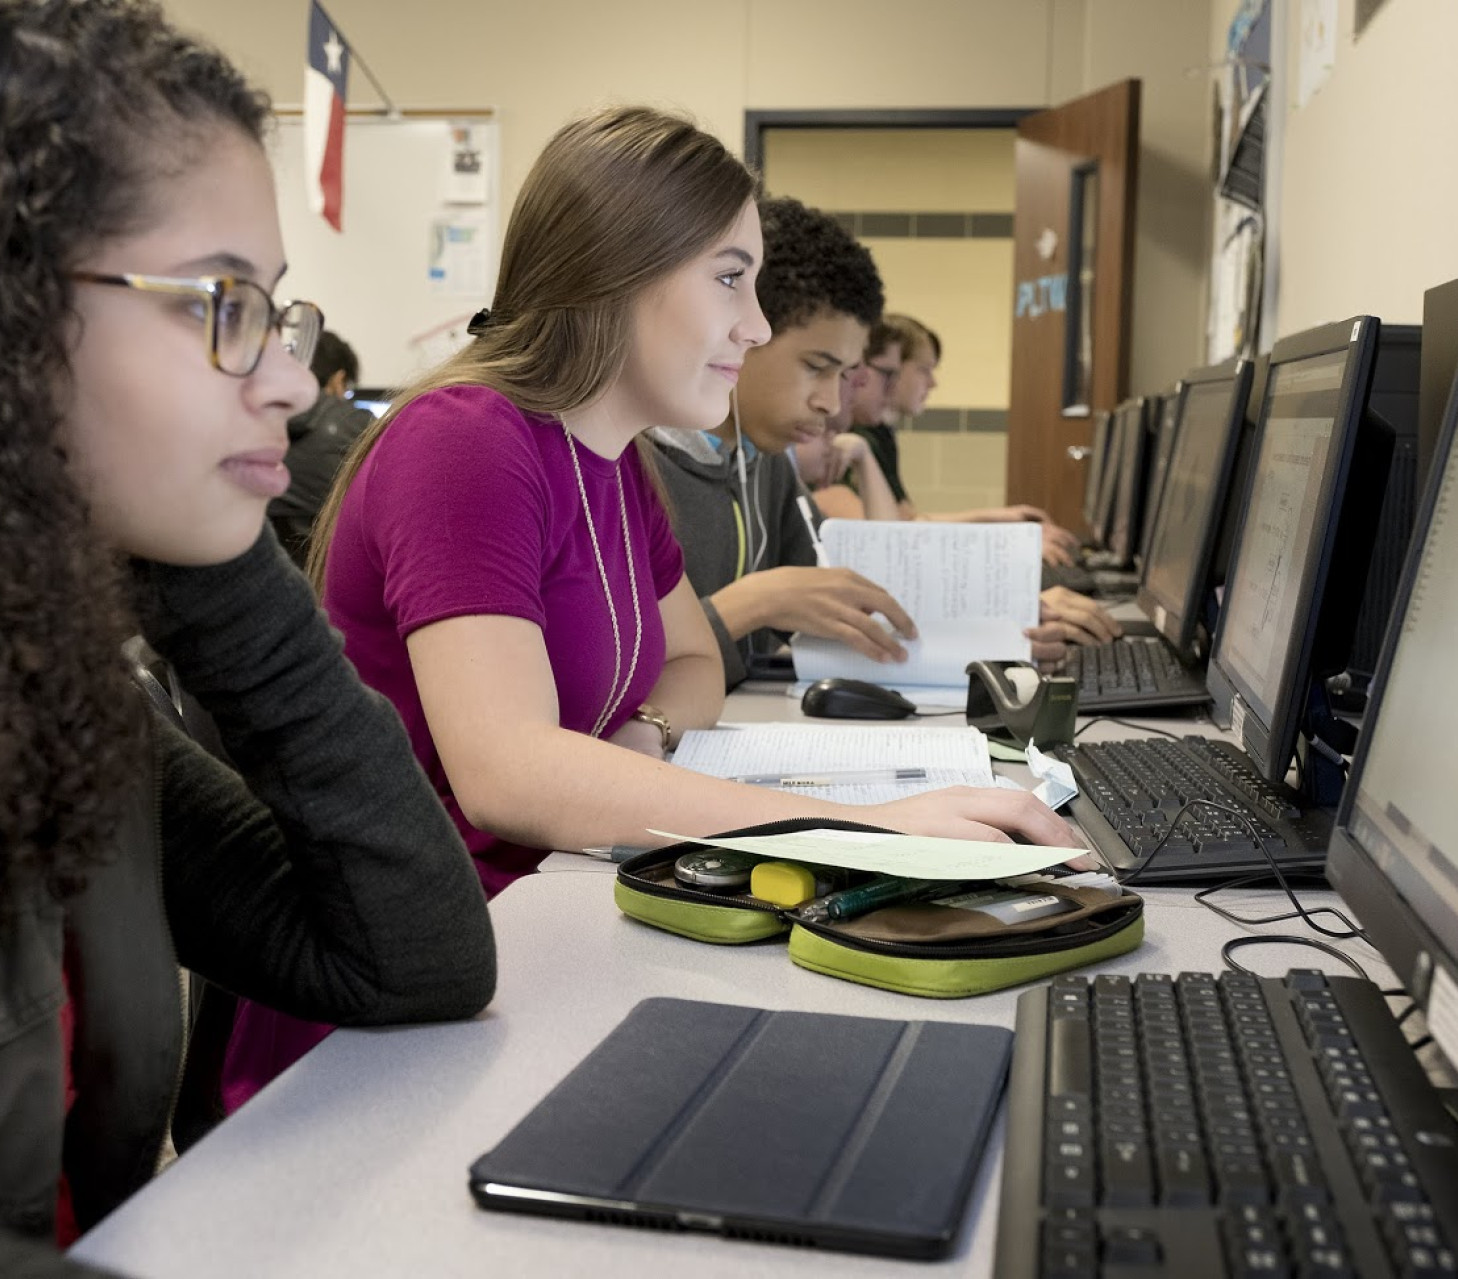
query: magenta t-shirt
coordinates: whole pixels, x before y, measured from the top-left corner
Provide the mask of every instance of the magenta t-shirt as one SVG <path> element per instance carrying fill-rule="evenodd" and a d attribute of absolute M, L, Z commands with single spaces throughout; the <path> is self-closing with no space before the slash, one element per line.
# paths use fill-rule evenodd
<path fill-rule="evenodd" d="M 610 696 L 614 674 L 612 624 L 564 429 L 556 420 L 524 413 L 502 395 L 485 387 L 457 387 L 424 394 L 401 411 L 362 465 L 343 503 L 330 552 L 323 603 L 362 679 L 390 699 L 404 721 L 416 754 L 471 849 L 488 895 L 535 868 L 546 852 L 509 843 L 468 824 L 455 800 L 425 721 L 405 642 L 413 630 L 460 615 L 496 614 L 524 618 L 541 628 L 557 689 L 561 725 L 587 734 Z M 683 573 L 683 556 L 634 447 L 612 462 L 576 443 L 582 482 L 617 615 L 622 674 L 631 666 L 635 631 L 623 516 L 625 502 L 642 628 L 636 674 L 602 735 L 611 736 L 646 698 L 661 674 L 666 644 L 657 602 L 675 587 Z"/>
<path fill-rule="evenodd" d="M 345 651 L 364 681 L 389 698 L 402 718 L 419 761 L 461 832 L 488 896 L 535 869 L 547 851 L 519 846 L 469 825 L 456 802 L 426 723 L 404 640 L 422 626 L 460 615 L 497 614 L 525 618 L 541 628 L 557 689 L 561 725 L 587 734 L 611 694 L 614 675 L 612 623 L 564 430 L 556 420 L 524 413 L 498 392 L 477 386 L 427 392 L 400 411 L 364 462 L 344 499 L 329 556 L 323 605 L 345 638 Z M 610 737 L 646 698 L 662 672 L 666 644 L 657 602 L 676 586 L 683 573 L 683 556 L 635 448 L 611 462 L 576 444 L 582 482 L 617 615 L 622 674 L 631 666 L 635 630 L 624 526 L 624 508 L 642 626 L 636 673 L 602 734 Z M 242 999 L 223 1068 L 223 1099 L 230 1113 L 331 1030 Z M 523 804 L 550 804 L 546 794 L 522 799 Z"/>

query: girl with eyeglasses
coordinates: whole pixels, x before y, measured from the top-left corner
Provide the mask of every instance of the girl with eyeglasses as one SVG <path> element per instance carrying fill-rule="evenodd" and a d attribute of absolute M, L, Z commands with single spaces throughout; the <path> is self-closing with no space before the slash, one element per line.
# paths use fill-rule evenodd
<path fill-rule="evenodd" d="M 307 367 L 321 317 L 310 303 L 273 301 L 285 263 L 263 137 L 268 105 L 221 56 L 170 29 L 155 5 L 127 0 L 0 0 L 0 855 L 0 1274 L 71 1271 L 51 1250 L 108 1213 L 153 1174 L 177 1103 L 191 1096 L 203 1124 L 218 1081 L 188 1029 L 178 965 L 229 991 L 302 1015 L 361 1025 L 472 1016 L 492 995 L 494 950 L 482 895 L 458 836 L 418 769 L 394 711 L 352 675 L 302 579 L 264 529 L 266 503 L 287 485 L 285 424 L 317 391 Z M 139 629 L 215 720 L 227 765 L 147 709 L 122 660 L 122 642 Z"/>

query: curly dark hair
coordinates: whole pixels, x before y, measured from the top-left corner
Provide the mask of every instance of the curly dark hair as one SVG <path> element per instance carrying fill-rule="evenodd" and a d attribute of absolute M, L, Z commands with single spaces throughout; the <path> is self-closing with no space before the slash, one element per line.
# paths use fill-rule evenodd
<path fill-rule="evenodd" d="M 24 883 L 39 881 L 60 897 L 81 887 L 87 867 L 105 858 L 124 796 L 141 760 L 145 711 L 129 686 L 119 647 L 135 627 L 118 552 L 105 544 L 89 522 L 87 504 L 69 469 L 63 426 L 71 385 L 69 354 L 78 327 L 70 271 L 98 245 L 146 226 L 158 178 L 194 160 L 212 128 L 225 121 L 261 140 L 269 106 L 219 53 L 177 33 L 151 0 L 0 0 L 0 338 L 0 904 Z"/>
<path fill-rule="evenodd" d="M 869 326 L 880 321 L 884 305 L 884 289 L 870 252 L 830 216 L 789 197 L 761 198 L 759 210 L 763 231 L 765 259 L 757 281 L 757 297 L 775 335 L 825 313 L 849 314 Z"/>

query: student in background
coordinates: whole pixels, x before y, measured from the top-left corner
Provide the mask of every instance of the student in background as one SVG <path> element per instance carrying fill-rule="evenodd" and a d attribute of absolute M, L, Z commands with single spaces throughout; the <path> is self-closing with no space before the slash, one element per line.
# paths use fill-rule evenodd
<path fill-rule="evenodd" d="M 900 476 L 896 428 L 908 422 L 924 409 L 927 397 L 936 384 L 935 371 L 941 357 L 941 342 L 934 332 L 909 316 L 892 314 L 872 335 L 865 357 L 870 376 L 854 389 L 849 411 L 853 431 L 867 441 L 897 501 L 901 519 L 924 519 L 941 522 L 1040 522 L 1043 529 L 1043 559 L 1052 564 L 1071 564 L 1079 545 L 1077 537 L 1051 520 L 1045 510 L 1026 504 L 966 510 L 952 513 L 921 514 L 910 498 Z"/>
<path fill-rule="evenodd" d="M 300 569 L 305 566 L 310 531 L 327 496 L 338 468 L 354 441 L 373 420 L 373 414 L 356 407 L 346 398 L 359 380 L 359 362 L 352 347 L 328 329 L 321 334 L 310 368 L 319 387 L 318 397 L 306 411 L 288 419 L 289 449 L 287 463 L 290 479 L 288 491 L 268 504 L 268 515 L 281 544 Z"/>
<path fill-rule="evenodd" d="M 843 384 L 856 379 L 863 350 L 875 348 L 876 318 L 882 298 L 880 279 L 869 253 L 832 218 L 789 198 L 760 201 L 766 259 L 756 287 L 774 336 L 768 344 L 747 353 L 733 404 L 724 421 L 703 432 L 652 431 L 676 533 L 684 548 L 689 576 L 716 633 L 728 688 L 746 679 L 752 654 L 773 651 L 794 630 L 839 639 L 870 658 L 890 663 L 903 659 L 905 648 L 872 616 L 879 612 L 904 636 L 914 636 L 914 622 L 884 589 L 847 569 L 816 566 L 816 551 L 788 449 L 822 451 L 839 447 L 820 443 L 840 407 Z M 1092 602 L 1068 592 L 1044 592 L 1041 624 L 1029 631 L 1035 659 L 1051 666 L 1065 659 L 1067 644 L 1109 639 L 1118 629 Z M 864 464 L 865 441 L 852 437 Z M 879 473 L 870 469 L 873 493 Z"/>
<path fill-rule="evenodd" d="M 811 491 L 816 506 L 823 517 L 893 521 L 901 519 L 898 504 L 867 440 L 850 430 L 838 415 L 828 418 L 821 436 L 792 444 L 789 454 L 802 483 Z M 858 375 L 853 370 L 846 381 Z"/>
<path fill-rule="evenodd" d="M 320 322 L 312 305 L 271 300 L 285 264 L 263 135 L 269 106 L 220 55 L 173 31 L 154 4 L 106 0 L 0 0 L 0 270 L 0 634 L 0 1274 L 86 1273 L 52 1251 L 105 1216 L 153 1174 L 180 1077 L 207 1093 L 217 1080 L 199 1079 L 179 1000 L 179 964 L 224 988 L 303 1014 L 358 1025 L 472 1016 L 492 995 L 495 962 L 488 918 L 465 851 L 414 762 L 395 713 L 355 678 L 310 594 L 265 527 L 266 500 L 283 487 L 286 422 L 316 395 L 305 364 Z M 121 642 L 139 627 L 216 721 L 236 772 L 147 710 L 120 657 Z"/>

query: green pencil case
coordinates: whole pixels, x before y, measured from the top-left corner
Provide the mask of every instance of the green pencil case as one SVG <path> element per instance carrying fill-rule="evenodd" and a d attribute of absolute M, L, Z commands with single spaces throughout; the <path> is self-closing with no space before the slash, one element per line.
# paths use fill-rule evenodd
<path fill-rule="evenodd" d="M 1031 896 L 1056 895 L 1077 903 L 1072 911 L 1012 925 L 980 912 L 930 903 L 893 904 L 846 921 L 804 921 L 792 911 L 755 898 L 748 893 L 722 894 L 684 885 L 673 876 L 676 858 L 705 845 L 687 842 L 639 854 L 619 866 L 614 891 L 616 905 L 634 920 L 698 941 L 719 944 L 745 944 L 787 934 L 790 960 L 801 967 L 838 978 L 901 993 L 937 998 L 963 998 L 1038 980 L 1057 973 L 1090 965 L 1134 949 L 1143 941 L 1143 900 L 1131 892 L 1116 896 L 1094 889 L 1043 883 L 1025 890 Z M 798 819 L 729 832 L 723 837 L 769 835 L 819 828 L 888 833 L 884 828 L 823 819 Z"/>

